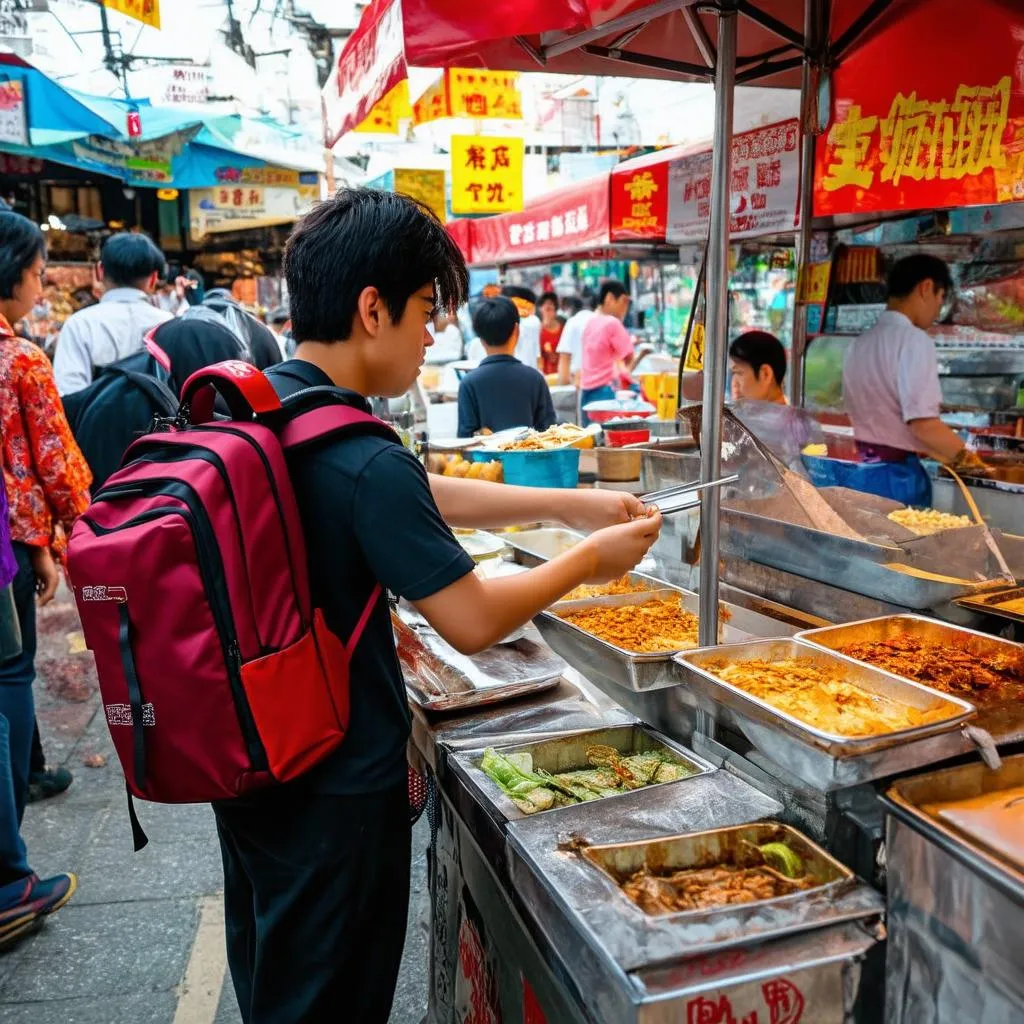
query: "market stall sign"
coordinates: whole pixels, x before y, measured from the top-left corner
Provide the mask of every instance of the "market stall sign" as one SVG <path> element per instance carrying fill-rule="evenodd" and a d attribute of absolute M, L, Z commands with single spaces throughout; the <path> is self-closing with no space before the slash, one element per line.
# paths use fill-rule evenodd
<path fill-rule="evenodd" d="M 451 207 L 454 214 L 484 214 L 520 211 L 523 207 L 523 181 L 524 139 L 514 137 L 498 138 L 482 136 L 452 136 L 450 145 L 452 193 Z"/>
<path fill-rule="evenodd" d="M 448 68 L 419 98 L 413 106 L 414 123 L 421 124 L 448 117 L 462 117 L 474 119 L 520 120 L 522 116 L 522 104 L 518 73 L 465 68 Z"/>
<path fill-rule="evenodd" d="M 30 139 L 26 112 L 25 82 L 19 78 L 0 82 L 0 142 L 26 147 L 30 145 Z"/>
<path fill-rule="evenodd" d="M 475 220 L 472 225 L 472 257 L 474 265 L 492 265 L 508 263 L 538 262 L 606 247 L 609 243 L 609 192 L 607 175 L 602 176 L 552 191 L 528 204 L 521 212 Z"/>
<path fill-rule="evenodd" d="M 110 169 L 115 175 L 125 177 L 139 183 L 157 185 L 173 183 L 172 162 L 184 152 L 187 145 L 199 130 L 198 126 L 192 129 L 171 133 L 157 139 L 128 143 L 95 135 L 72 141 L 71 149 L 77 159 Z"/>
<path fill-rule="evenodd" d="M 791 232 L 798 226 L 799 170 L 799 120 L 793 119 L 733 136 L 732 156 L 730 236 L 736 238 Z M 669 172 L 667 240 L 676 244 L 706 239 L 709 223 L 712 155 L 710 149 L 671 161 Z"/>
<path fill-rule="evenodd" d="M 412 116 L 412 110 L 409 99 L 408 81 L 403 79 L 381 100 L 373 108 L 367 118 L 353 130 L 359 133 L 367 133 L 399 135 L 399 122 Z"/>
<path fill-rule="evenodd" d="M 275 226 L 294 222 L 310 210 L 318 192 L 310 187 L 295 189 L 270 186 L 259 188 L 248 187 L 228 188 L 222 187 L 190 190 L 188 194 L 189 206 L 189 232 L 192 243 L 199 242 L 210 234 Z M 241 192 L 239 205 L 235 204 L 235 191 Z M 262 206 L 257 201 L 254 192 L 261 196 Z"/>
<path fill-rule="evenodd" d="M 831 259 L 821 262 L 806 264 L 801 270 L 799 277 L 798 302 L 808 304 L 817 304 L 824 303 L 827 298 L 832 266 Z"/>
<path fill-rule="evenodd" d="M 249 213 L 263 213 L 265 208 L 265 192 L 262 187 L 250 186 L 225 187 L 213 189 L 215 208 L 219 210 L 237 210 Z"/>
<path fill-rule="evenodd" d="M 128 17 L 158 29 L 161 27 L 159 0 L 101 0 L 104 6 L 111 10 L 115 10 Z"/>
<path fill-rule="evenodd" d="M 986 205 L 1024 200 L 1024 77 L 1020 73 L 1020 40 L 1024 30 L 1024 17 L 991 0 L 975 0 L 967 18 L 959 0 L 933 0 L 928 4 L 911 7 L 842 62 L 833 74 L 834 116 L 830 129 L 817 142 L 814 206 L 818 216 Z M 904 59 L 891 60 L 895 52 Z"/>
<path fill-rule="evenodd" d="M 668 185 L 669 165 L 667 161 L 659 161 L 650 165 L 628 170 L 624 169 L 613 170 L 611 177 L 611 234 L 613 239 L 665 239 L 667 230 L 669 189 Z"/>
<path fill-rule="evenodd" d="M 395 168 L 393 172 L 393 191 L 408 195 L 424 204 L 436 214 L 443 224 L 446 220 L 446 176 L 443 170 Z"/>
<path fill-rule="evenodd" d="M 219 184 L 230 185 L 262 185 L 275 187 L 300 188 L 302 174 L 295 170 L 270 166 L 249 166 L 245 167 L 223 166 L 216 169 L 216 179 Z"/>

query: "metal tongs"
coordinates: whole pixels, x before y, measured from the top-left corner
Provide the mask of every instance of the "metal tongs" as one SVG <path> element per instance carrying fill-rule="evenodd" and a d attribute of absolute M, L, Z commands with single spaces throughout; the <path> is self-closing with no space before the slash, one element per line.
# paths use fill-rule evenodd
<path fill-rule="evenodd" d="M 739 478 L 738 473 L 707 483 L 692 483 L 680 485 L 641 495 L 640 500 L 646 505 L 656 505 L 663 516 L 692 508 L 699 505 L 702 491 L 710 488 L 722 486 L 737 482 Z"/>

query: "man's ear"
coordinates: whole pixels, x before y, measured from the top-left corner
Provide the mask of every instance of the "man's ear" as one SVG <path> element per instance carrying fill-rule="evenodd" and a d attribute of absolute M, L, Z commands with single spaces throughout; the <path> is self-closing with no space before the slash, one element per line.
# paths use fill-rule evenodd
<path fill-rule="evenodd" d="M 368 286 L 361 292 L 357 301 L 357 318 L 363 329 L 370 337 L 375 337 L 379 334 L 386 312 L 383 301 L 376 287 Z"/>
<path fill-rule="evenodd" d="M 145 289 L 147 293 L 152 294 L 155 290 L 160 279 L 160 273 L 157 271 L 153 271 L 147 280 L 146 288 Z"/>

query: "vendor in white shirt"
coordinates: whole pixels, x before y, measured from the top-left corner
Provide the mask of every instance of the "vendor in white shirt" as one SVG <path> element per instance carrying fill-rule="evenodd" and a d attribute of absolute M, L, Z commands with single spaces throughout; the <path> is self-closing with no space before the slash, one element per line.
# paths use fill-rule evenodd
<path fill-rule="evenodd" d="M 873 328 L 850 344 L 844 361 L 843 388 L 845 408 L 851 419 L 859 451 L 868 460 L 887 463 L 886 496 L 910 505 L 930 505 L 931 482 L 918 456 L 929 456 L 958 470 L 979 471 L 985 468 L 975 454 L 967 450 L 962 439 L 940 419 L 941 397 L 934 342 L 925 332 L 935 321 L 953 285 L 948 266 L 938 258 L 922 253 L 900 259 L 890 270 L 887 285 L 888 305 Z"/>
<path fill-rule="evenodd" d="M 580 373 L 582 369 L 582 340 L 584 328 L 590 319 L 595 315 L 591 306 L 592 300 L 585 304 L 584 300 L 576 296 L 572 296 L 567 300 L 571 307 L 571 313 L 564 327 L 557 349 L 559 356 L 558 384 L 563 385 L 571 384 L 578 386 Z"/>

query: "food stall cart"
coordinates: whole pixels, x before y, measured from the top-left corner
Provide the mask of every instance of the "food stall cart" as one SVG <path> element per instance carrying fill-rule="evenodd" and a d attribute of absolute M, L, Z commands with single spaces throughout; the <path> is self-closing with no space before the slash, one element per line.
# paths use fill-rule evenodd
<path fill-rule="evenodd" d="M 551 729 L 551 719 L 525 706 L 509 707 L 509 742 L 496 709 L 475 738 L 469 717 L 453 727 L 470 761 L 460 761 L 440 724 L 428 729 L 442 795 L 433 887 L 435 918 L 432 1020 L 683 1020 L 706 1024 L 722 1021 L 878 1020 L 882 1012 L 873 957 L 881 899 L 876 890 L 856 881 L 825 905 L 844 919 L 814 919 L 814 895 L 765 913 L 758 941 L 729 945 L 728 913 L 711 922 L 682 913 L 639 919 L 625 887 L 649 876 L 653 866 L 689 871 L 698 833 L 767 817 L 795 825 L 864 880 L 881 883 L 886 812 L 878 797 L 892 773 L 918 770 L 950 755 L 973 758 L 969 727 L 975 708 L 918 686 L 904 674 L 869 672 L 842 657 L 822 659 L 813 641 L 776 641 L 782 648 L 754 651 L 760 661 L 799 658 L 854 674 L 860 685 L 912 715 L 912 727 L 850 743 L 803 723 L 719 675 L 719 671 L 751 672 L 725 651 L 664 658 L 665 675 L 641 691 L 600 678 L 598 638 L 577 667 L 622 707 L 644 706 L 642 717 L 714 770 L 636 793 L 548 811 L 522 822 L 507 818 L 496 848 L 485 841 L 498 817 L 481 786 L 470 792 L 480 748 L 521 745 L 528 728 Z M 334 130 L 357 123 L 404 73 L 406 54 L 414 61 L 605 73 L 624 68 L 631 74 L 716 79 L 716 141 L 710 186 L 709 338 L 704 407 L 708 412 L 698 477 L 708 483 L 719 478 L 724 425 L 720 414 L 725 370 L 727 248 L 732 86 L 738 75 L 784 83 L 801 72 L 809 116 L 824 58 L 838 62 L 889 5 L 884 3 L 786 4 L 718 3 L 713 11 L 683 2 L 622 6 L 605 4 L 505 4 L 489 11 L 486 32 L 451 3 L 376 2 L 368 9 L 327 89 L 327 108 L 341 114 Z M 699 643 L 712 648 L 719 642 L 719 495 L 714 490 L 701 504 Z M 888 964 L 887 988 L 897 1010 L 915 964 L 898 957 Z M 933 998 L 934 1014 L 904 1019 L 952 1021 L 947 993 L 963 992 L 953 976 Z M 989 935 L 979 934 L 971 954 L 984 965 L 992 962 Z M 538 623 L 557 652 L 559 627 L 542 615 Z M 800 246 L 806 264 L 811 234 L 805 205 Z M 934 937 L 923 936 L 917 958 L 935 949 Z M 813 146 L 804 142 L 805 181 Z M 789 632 L 774 623 L 769 637 Z M 547 750 L 515 752 L 545 758 Z M 717 23 L 717 45 L 707 31 Z"/>

